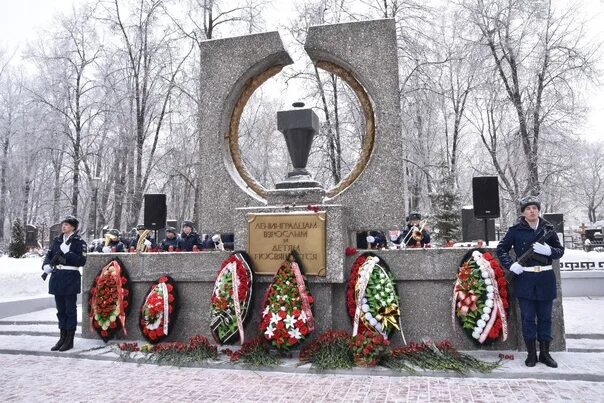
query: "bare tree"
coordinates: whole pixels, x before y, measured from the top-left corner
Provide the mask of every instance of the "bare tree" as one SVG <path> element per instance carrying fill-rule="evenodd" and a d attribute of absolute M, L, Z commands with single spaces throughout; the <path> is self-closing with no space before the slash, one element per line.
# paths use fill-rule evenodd
<path fill-rule="evenodd" d="M 58 17 L 59 30 L 51 36 L 50 47 L 46 37 L 32 53 L 31 57 L 37 62 L 42 78 L 48 77 L 42 88 L 30 90 L 37 101 L 42 103 L 56 113 L 62 116 L 69 125 L 69 129 L 64 132 L 69 142 L 69 149 L 68 153 L 72 160 L 72 176 L 71 213 L 77 216 L 80 191 L 81 167 L 86 152 L 83 148 L 84 135 L 98 113 L 95 100 L 95 81 L 91 71 L 102 50 L 102 46 L 97 41 L 96 32 L 93 23 L 94 8 L 85 5 L 78 9 L 74 9 L 71 15 Z"/>
<path fill-rule="evenodd" d="M 479 35 L 477 42 L 488 49 L 491 64 L 501 82 L 508 100 L 514 108 L 522 150 L 527 171 L 527 183 L 520 192 L 538 195 L 541 190 L 539 167 L 542 157 L 540 149 L 547 135 L 544 128 L 566 118 L 577 110 L 573 106 L 575 98 L 574 86 L 579 80 L 592 78 L 597 46 L 589 46 L 584 43 L 583 24 L 577 20 L 577 10 L 573 8 L 554 9 L 550 1 L 533 3 L 520 0 L 495 0 L 487 2 L 483 0 L 468 0 L 463 3 L 470 21 L 478 29 Z"/>

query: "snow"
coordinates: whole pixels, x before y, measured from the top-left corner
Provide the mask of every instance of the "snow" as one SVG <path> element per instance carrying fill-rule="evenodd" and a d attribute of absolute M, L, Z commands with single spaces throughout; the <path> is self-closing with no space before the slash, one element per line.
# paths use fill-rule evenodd
<path fill-rule="evenodd" d="M 48 296 L 48 281 L 43 281 L 40 277 L 42 273 L 41 267 L 43 259 L 40 257 L 35 257 L 19 259 L 2 256 L 0 259 L 0 282 L 2 290 L 0 294 L 0 302 L 4 302 L 19 299 Z"/>
<path fill-rule="evenodd" d="M 565 329 L 567 334 L 604 334 L 604 320 L 602 316 L 604 309 L 604 297 L 571 297 L 569 298 L 563 298 L 563 305 L 565 324 Z"/>
<path fill-rule="evenodd" d="M 577 262 L 582 261 L 593 261 L 595 262 L 604 261 L 604 252 L 599 252 L 595 251 L 587 252 L 582 250 L 572 249 L 565 249 L 565 253 L 561 259 L 562 262 L 577 261 Z"/>

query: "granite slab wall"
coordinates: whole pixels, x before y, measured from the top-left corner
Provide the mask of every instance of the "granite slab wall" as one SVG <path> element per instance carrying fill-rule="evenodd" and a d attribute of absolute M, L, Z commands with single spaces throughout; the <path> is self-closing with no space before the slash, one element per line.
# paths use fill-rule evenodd
<path fill-rule="evenodd" d="M 405 211 L 404 207 L 403 164 L 403 140 L 401 124 L 396 33 L 396 25 L 393 19 L 376 20 L 317 26 L 309 27 L 305 45 L 306 51 L 315 64 L 325 61 L 341 67 L 349 73 L 361 84 L 371 100 L 375 121 L 375 141 L 369 162 L 359 177 L 346 189 L 329 200 L 329 203 L 342 205 L 350 209 L 349 222 L 349 229 L 354 230 L 394 229 L 404 225 Z"/>
<path fill-rule="evenodd" d="M 407 341 L 420 341 L 425 338 L 450 340 L 459 348 L 465 350 L 479 349 L 502 350 L 524 349 L 522 341 L 517 304 L 514 298 L 510 299 L 509 337 L 507 341 L 479 347 L 464 334 L 456 321 L 451 323 L 451 298 L 458 264 L 468 249 L 435 249 L 421 250 L 391 250 L 378 252 L 394 273 L 401 302 L 402 321 Z M 210 298 L 218 268 L 229 253 L 216 251 L 212 252 L 186 253 L 89 254 L 87 263 L 83 271 L 83 290 L 82 329 L 84 338 L 97 338 L 96 333 L 88 328 L 88 306 L 89 288 L 100 268 L 116 256 L 123 262 L 132 282 L 132 309 L 127 319 L 128 340 L 143 340 L 138 325 L 138 311 L 152 283 L 162 275 L 168 274 L 176 280 L 179 294 L 179 315 L 168 340 L 183 340 L 195 334 L 210 335 L 209 326 Z M 342 274 L 327 282 L 325 277 L 308 277 L 309 287 L 315 299 L 313 310 L 318 324 L 313 337 L 329 329 L 351 330 L 351 323 L 346 311 L 345 298 L 346 283 L 350 269 L 357 256 L 345 257 Z M 256 276 L 253 291 L 253 309 L 250 320 L 245 328 L 247 339 L 255 336 L 259 321 L 262 299 L 273 276 Z M 552 349 L 557 351 L 565 350 L 565 345 L 561 290 L 558 284 L 560 294 L 554 305 L 553 330 L 554 338 Z M 400 334 L 393 339 L 395 345 L 401 344 Z M 556 264 L 556 273 L 559 279 L 559 270 Z"/>
<path fill-rule="evenodd" d="M 285 50 L 280 37 L 277 31 L 259 34 L 205 41 L 200 44 L 200 74 L 199 78 L 201 99 L 199 109 L 200 128 L 199 137 L 201 153 L 201 192 L 200 229 L 206 233 L 233 233 L 232 211 L 237 207 L 264 204 L 247 186 L 236 171 L 230 155 L 228 142 L 226 138 L 232 114 L 239 97 L 251 80 L 272 67 L 291 64 L 292 60 Z"/>

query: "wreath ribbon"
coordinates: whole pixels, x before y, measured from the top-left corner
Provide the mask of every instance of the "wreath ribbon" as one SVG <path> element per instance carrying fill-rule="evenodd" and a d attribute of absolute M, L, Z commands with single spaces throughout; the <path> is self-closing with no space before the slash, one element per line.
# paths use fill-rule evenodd
<path fill-rule="evenodd" d="M 353 324 L 353 336 L 356 336 L 358 334 L 358 330 L 361 314 L 362 301 L 365 296 L 367 286 L 371 275 L 376 264 L 379 259 L 375 259 L 372 257 L 368 257 L 359 270 L 360 276 L 355 286 L 356 300 L 356 307 L 354 319 Z"/>
<path fill-rule="evenodd" d="M 243 326 L 243 322 L 238 292 L 239 290 L 239 280 L 237 272 L 237 262 L 232 262 L 227 265 L 226 269 L 231 272 L 232 276 L 232 295 L 234 306 L 237 325 L 240 337 L 240 343 L 243 344 L 245 339 Z"/>
<path fill-rule="evenodd" d="M 168 335 L 169 325 L 169 296 L 167 287 L 166 283 L 162 282 L 159 283 L 162 292 L 163 298 L 163 334 L 167 336 Z"/>
<path fill-rule="evenodd" d="M 312 333 L 314 329 L 315 324 L 314 319 L 310 305 L 308 301 L 308 295 L 303 277 L 298 263 L 294 261 L 295 262 L 291 262 L 291 268 L 295 276 L 296 281 L 301 300 L 303 312 L 307 315 L 307 326 Z"/>

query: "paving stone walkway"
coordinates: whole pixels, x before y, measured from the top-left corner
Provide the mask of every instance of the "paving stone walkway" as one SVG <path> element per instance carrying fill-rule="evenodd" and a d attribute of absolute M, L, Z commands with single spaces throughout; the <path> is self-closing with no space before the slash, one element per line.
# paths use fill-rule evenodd
<path fill-rule="evenodd" d="M 0 355 L 2 362 L 0 369 L 0 393 L 3 401 L 59 402 L 120 401 L 184 402 L 203 401 L 238 402 L 309 402 L 332 401 L 361 402 L 506 402 L 524 401 L 537 402 L 593 402 L 602 401 L 604 394 L 604 383 L 580 381 L 552 381 L 532 379 L 516 379 L 438 378 L 306 374 L 253 371 L 238 371 L 202 368 L 179 368 L 142 364 L 22 355 Z"/>

